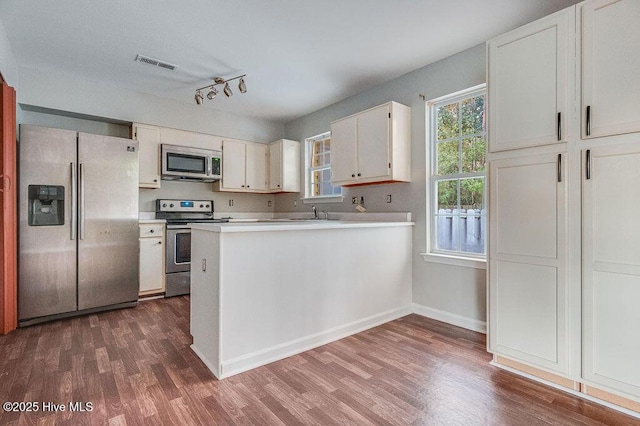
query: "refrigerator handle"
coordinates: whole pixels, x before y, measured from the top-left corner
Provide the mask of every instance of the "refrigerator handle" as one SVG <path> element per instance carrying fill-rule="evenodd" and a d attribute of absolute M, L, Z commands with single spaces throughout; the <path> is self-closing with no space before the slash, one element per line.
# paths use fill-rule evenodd
<path fill-rule="evenodd" d="M 76 170 L 75 165 L 72 161 L 70 164 L 71 186 L 71 221 L 70 240 L 76 240 L 77 220 L 77 185 Z"/>
<path fill-rule="evenodd" d="M 79 224 L 79 236 L 80 240 L 84 240 L 85 228 L 85 218 L 84 207 L 85 201 L 84 178 L 84 169 L 83 164 L 79 164 L 79 182 L 78 180 L 79 188 L 78 218 Z"/>

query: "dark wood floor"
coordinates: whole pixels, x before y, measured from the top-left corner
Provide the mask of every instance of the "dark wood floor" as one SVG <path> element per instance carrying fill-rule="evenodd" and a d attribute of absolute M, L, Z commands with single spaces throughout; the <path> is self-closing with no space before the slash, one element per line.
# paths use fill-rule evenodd
<path fill-rule="evenodd" d="M 190 349 L 188 296 L 142 302 L 135 308 L 65 320 L 21 329 L 0 338 L 0 401 L 39 402 L 39 411 L 34 413 L 0 412 L 0 425 L 36 424 L 187 425 L 326 425 L 339 424 L 368 425 L 639 425 L 639 420 L 489 366 L 490 357 L 485 350 L 485 336 L 414 315 L 409 316 L 287 359 L 220 381 L 216 380 Z M 67 404 L 72 401 L 93 404 L 92 412 L 70 412 Z M 64 412 L 43 412 L 43 401 L 67 405 Z"/>

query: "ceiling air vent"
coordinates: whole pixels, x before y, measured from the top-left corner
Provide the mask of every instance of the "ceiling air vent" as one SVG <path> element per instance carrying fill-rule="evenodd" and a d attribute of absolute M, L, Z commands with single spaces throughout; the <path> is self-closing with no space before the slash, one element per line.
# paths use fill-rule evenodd
<path fill-rule="evenodd" d="M 155 59 L 151 58 L 138 54 L 135 59 L 136 61 L 147 64 L 160 67 L 165 69 L 172 70 L 172 71 L 176 69 L 177 65 L 172 64 Z"/>

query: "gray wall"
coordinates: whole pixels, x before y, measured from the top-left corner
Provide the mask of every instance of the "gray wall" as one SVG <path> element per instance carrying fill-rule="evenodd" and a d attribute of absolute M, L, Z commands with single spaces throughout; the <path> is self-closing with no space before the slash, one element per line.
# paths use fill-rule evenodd
<path fill-rule="evenodd" d="M 18 102 L 23 105 L 128 122 L 136 122 L 258 142 L 270 142 L 280 138 L 285 130 L 282 123 L 242 116 L 215 109 L 207 105 L 197 106 L 190 97 L 183 102 L 113 86 L 100 82 L 81 80 L 73 76 L 21 67 L 19 68 L 20 90 L 17 94 Z"/>
<path fill-rule="evenodd" d="M 120 137 L 129 137 L 128 122 L 137 122 L 265 143 L 281 139 L 284 132 L 284 124 L 276 122 L 237 115 L 206 107 L 199 107 L 188 102 L 181 102 L 89 81 L 82 81 L 69 76 L 19 67 L 21 88 L 18 92 L 18 122 Z M 275 206 L 275 197 L 271 195 L 262 195 L 214 192 L 211 184 L 162 181 L 160 189 L 141 189 L 139 195 L 139 210 L 148 212 L 155 210 L 154 200 L 160 198 L 188 198 L 214 200 L 215 211 L 231 215 L 235 212 L 272 212 Z M 229 200 L 233 200 L 233 206 L 229 206 Z"/>
<path fill-rule="evenodd" d="M 486 82 L 485 44 L 482 44 L 402 76 L 384 84 L 286 124 L 285 138 L 302 141 L 306 138 L 331 130 L 329 122 L 390 101 L 396 101 L 412 108 L 412 182 L 406 183 L 386 184 L 344 189 L 345 200 L 341 203 L 322 204 L 320 208 L 332 211 L 356 211 L 350 201 L 352 196 L 364 196 L 367 210 L 376 212 L 395 211 L 410 211 L 416 223 L 413 234 L 413 302 L 474 320 L 486 321 L 486 286 L 485 271 L 481 270 L 425 262 L 419 254 L 426 251 L 426 142 L 425 103 L 418 95 L 424 94 L 427 100 L 448 94 Z M 304 194 L 276 196 L 276 211 L 309 211 L 311 207 L 300 202 L 294 208 L 294 202 Z M 386 204 L 387 194 L 392 194 L 392 203 Z"/>

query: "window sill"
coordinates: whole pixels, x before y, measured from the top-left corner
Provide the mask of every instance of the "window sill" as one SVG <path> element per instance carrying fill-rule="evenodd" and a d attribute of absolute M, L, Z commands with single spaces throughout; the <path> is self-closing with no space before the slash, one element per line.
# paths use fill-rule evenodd
<path fill-rule="evenodd" d="M 484 259 L 471 258 L 467 257 L 445 255 L 441 254 L 429 253 L 420 253 L 420 254 L 425 262 L 436 263 L 458 266 L 476 269 L 486 270 L 486 260 Z"/>
<path fill-rule="evenodd" d="M 344 198 L 343 196 L 328 196 L 324 197 L 312 197 L 302 198 L 302 202 L 305 204 L 313 204 L 318 203 L 316 204 L 328 203 L 343 202 Z"/>

